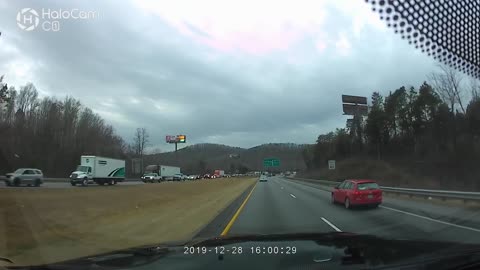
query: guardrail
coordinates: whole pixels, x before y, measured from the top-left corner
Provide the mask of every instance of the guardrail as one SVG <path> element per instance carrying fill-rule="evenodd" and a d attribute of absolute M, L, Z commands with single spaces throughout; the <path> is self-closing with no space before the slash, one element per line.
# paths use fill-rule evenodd
<path fill-rule="evenodd" d="M 423 189 L 403 188 L 395 187 L 379 186 L 382 190 L 388 193 L 392 193 L 403 194 L 413 196 L 419 196 L 429 198 L 439 198 L 444 200 L 449 199 L 457 199 L 467 201 L 480 201 L 480 192 L 451 191 L 449 190 L 433 190 Z M 337 181 L 319 180 L 314 179 L 296 178 L 290 178 L 296 180 L 313 183 L 315 184 L 331 186 L 332 187 L 342 182 Z"/>

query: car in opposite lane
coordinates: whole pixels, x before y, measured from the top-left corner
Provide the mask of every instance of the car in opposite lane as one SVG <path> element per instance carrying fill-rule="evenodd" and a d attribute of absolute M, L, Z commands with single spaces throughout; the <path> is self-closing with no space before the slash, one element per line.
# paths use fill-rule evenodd
<path fill-rule="evenodd" d="M 41 170 L 34 168 L 20 168 L 13 172 L 14 173 L 9 173 L 6 175 L 5 184 L 8 186 L 19 186 L 23 185 L 32 186 L 37 186 L 37 187 L 43 184 L 43 173 Z"/>
<path fill-rule="evenodd" d="M 331 194 L 331 202 L 335 204 L 336 203 L 340 203 L 344 205 L 348 210 L 354 206 L 359 206 L 361 205 L 377 207 L 382 203 L 382 192 L 379 186 L 375 181 L 371 180 L 346 180 L 334 188 Z"/>

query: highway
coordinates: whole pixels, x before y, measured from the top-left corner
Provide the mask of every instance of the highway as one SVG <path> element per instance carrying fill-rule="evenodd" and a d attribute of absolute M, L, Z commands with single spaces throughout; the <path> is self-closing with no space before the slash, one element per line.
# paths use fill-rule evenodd
<path fill-rule="evenodd" d="M 384 196 L 384 203 L 378 208 L 359 208 L 351 210 L 346 209 L 341 205 L 333 205 L 330 201 L 330 192 L 321 189 L 318 185 L 291 180 L 279 177 L 270 177 L 268 182 L 258 182 L 250 196 L 237 216 L 230 220 L 231 227 L 225 229 L 223 233 L 228 236 L 243 234 L 263 234 L 309 232 L 323 232 L 340 231 L 375 235 L 380 237 L 396 239 L 415 239 L 480 243 L 480 212 L 478 211 L 451 206 L 437 205 L 419 200 L 407 200 Z"/>

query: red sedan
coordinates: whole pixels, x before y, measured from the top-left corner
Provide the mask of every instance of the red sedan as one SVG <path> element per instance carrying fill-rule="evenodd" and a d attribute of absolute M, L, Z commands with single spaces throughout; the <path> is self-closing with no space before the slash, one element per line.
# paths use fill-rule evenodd
<path fill-rule="evenodd" d="M 345 180 L 339 185 L 335 187 L 331 194 L 331 199 L 332 203 L 340 203 L 344 204 L 347 209 L 351 208 L 352 206 L 363 205 L 370 205 L 376 207 L 382 203 L 382 192 L 379 186 L 375 181 L 371 180 Z"/>

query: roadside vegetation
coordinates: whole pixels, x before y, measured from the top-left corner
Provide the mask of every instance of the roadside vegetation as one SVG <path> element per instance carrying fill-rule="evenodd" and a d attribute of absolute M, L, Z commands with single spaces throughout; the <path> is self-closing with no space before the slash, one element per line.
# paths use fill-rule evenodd
<path fill-rule="evenodd" d="M 24 265 L 50 263 L 129 247 L 173 241 L 189 240 L 256 181 L 254 178 L 231 178 L 177 183 L 171 182 L 153 185 L 118 186 L 113 188 L 96 187 L 73 189 L 0 189 L 0 235 L 9 235 L 4 241 L 0 241 L 0 254 L 14 261 L 15 265 Z"/>
<path fill-rule="evenodd" d="M 468 189 L 480 190 L 478 178 L 480 171 L 478 164 L 480 157 L 480 87 L 477 80 L 469 80 L 450 68 L 441 67 L 439 71 L 430 75 L 427 81 L 417 88 L 402 86 L 389 92 L 384 97 L 378 90 L 371 95 L 371 106 L 366 117 L 354 117 L 352 127 L 340 129 L 318 136 L 316 144 L 304 150 L 303 155 L 308 170 L 300 175 L 322 179 L 338 180 L 348 178 L 372 178 L 389 185 L 399 186 Z M 337 170 L 328 170 L 328 160 L 337 160 Z"/>

